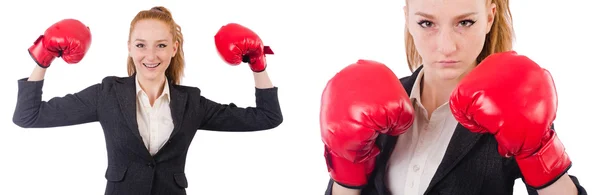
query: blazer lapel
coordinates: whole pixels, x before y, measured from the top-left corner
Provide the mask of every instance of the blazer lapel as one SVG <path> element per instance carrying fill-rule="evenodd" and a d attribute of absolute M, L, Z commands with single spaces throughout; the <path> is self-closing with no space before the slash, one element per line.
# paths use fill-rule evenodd
<path fill-rule="evenodd" d="M 169 82 L 170 98 L 171 96 L 170 106 L 171 114 L 174 126 L 174 128 L 170 135 L 168 139 L 170 141 L 181 129 L 183 125 L 183 121 L 185 110 L 187 103 L 187 92 L 183 91 L 178 88 L 173 84 Z M 164 151 L 165 147 L 163 145 L 154 156 L 157 161 L 162 161 L 161 155 Z"/>
<path fill-rule="evenodd" d="M 127 143 L 127 145 L 131 146 L 133 145 L 132 149 L 140 156 L 147 159 L 151 159 L 152 157 L 143 143 L 143 139 L 141 137 L 137 123 L 136 111 L 137 101 L 135 86 L 135 73 L 134 75 L 123 79 L 119 85 L 116 85 L 116 88 L 118 103 L 121 109 L 122 113 L 131 132 L 137 139 L 139 141 L 136 143 Z"/>
<path fill-rule="evenodd" d="M 187 102 L 187 97 L 188 97 L 186 92 L 179 89 L 173 84 L 169 83 L 169 87 L 171 95 L 171 104 L 170 102 L 171 113 L 174 125 L 174 128 L 169 138 L 169 140 L 177 133 L 179 132 L 182 126 L 184 115 L 185 110 Z"/>
<path fill-rule="evenodd" d="M 428 194 L 430 190 L 450 172 L 461 160 L 473 147 L 483 134 L 473 133 L 464 127 L 462 125 L 458 124 L 448 146 L 445 154 L 425 193 L 423 194 Z"/>
<path fill-rule="evenodd" d="M 431 189 L 448 174 L 473 147 L 480 138 L 482 134 L 474 133 L 471 132 L 460 124 L 458 124 L 453 134 L 444 156 L 442 160 L 427 189 L 424 194 L 428 194 Z M 410 77 L 407 77 L 401 80 L 402 83 L 407 93 L 410 93 L 415 82 L 418 74 L 423 68 L 423 66 L 419 66 L 413 73 Z M 394 147 L 397 137 L 389 140 L 390 148 Z M 393 149 L 387 152 L 387 156 L 391 155 Z"/>

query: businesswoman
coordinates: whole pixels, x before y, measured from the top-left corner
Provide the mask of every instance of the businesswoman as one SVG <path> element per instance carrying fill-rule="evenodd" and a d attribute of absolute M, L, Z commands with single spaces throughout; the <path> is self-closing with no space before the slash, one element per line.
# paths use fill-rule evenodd
<path fill-rule="evenodd" d="M 419 194 L 501 195 L 512 194 L 515 180 L 521 177 L 529 193 L 542 195 L 557 194 L 565 195 L 586 194 L 576 177 L 567 173 L 572 163 L 554 129 L 552 122 L 556 115 L 556 94 L 551 77 L 533 61 L 512 51 L 513 30 L 508 0 L 407 0 L 404 9 L 406 21 L 405 39 L 407 60 L 413 75 L 398 79 L 388 67 L 376 61 L 362 60 L 343 69 L 329 81 L 323 93 L 321 116 L 322 139 L 325 144 L 325 156 L 331 179 L 325 194 L 336 195 L 415 195 Z"/>
<path fill-rule="evenodd" d="M 37 64 L 30 77 L 18 81 L 18 99 L 13 118 L 14 123 L 25 128 L 38 128 L 74 125 L 99 121 L 105 136 L 108 158 L 108 165 L 105 176 L 107 180 L 105 194 L 186 194 L 185 188 L 189 187 L 184 170 L 188 148 L 198 129 L 235 132 L 264 130 L 274 128 L 283 122 L 282 115 L 278 101 L 277 88 L 272 85 L 266 71 L 265 53 L 260 38 L 250 30 L 240 25 L 231 24 L 222 27 L 215 37 L 217 47 L 224 60 L 235 65 L 241 60 L 248 63 L 253 71 L 256 87 L 256 107 L 239 108 L 232 104 L 219 104 L 202 96 L 199 88 L 179 85 L 184 69 L 183 34 L 167 9 L 163 7 L 155 7 L 149 10 L 140 11 L 131 23 L 128 45 L 129 53 L 127 64 L 129 77 L 106 76 L 101 83 L 93 85 L 79 92 L 61 97 L 55 97 L 47 101 L 42 101 L 42 87 L 44 83 L 44 75 L 55 58 L 60 57 L 68 63 L 78 63 L 85 55 L 91 43 L 91 34 L 89 29 L 79 21 L 71 19 L 63 20 L 53 25 L 30 47 L 29 52 Z M 231 46 L 244 45 L 236 50 L 226 50 Z M 253 43 L 245 44 L 244 39 Z"/>

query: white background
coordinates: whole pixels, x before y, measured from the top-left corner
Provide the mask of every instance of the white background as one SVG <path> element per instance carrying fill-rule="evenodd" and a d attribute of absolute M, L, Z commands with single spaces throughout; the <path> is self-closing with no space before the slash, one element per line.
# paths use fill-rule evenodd
<path fill-rule="evenodd" d="M 240 106 L 254 106 L 254 92 L 252 74 L 246 65 L 235 67 L 226 65 L 219 57 L 214 47 L 213 36 L 220 26 L 233 21 L 246 26 L 258 33 L 266 44 L 271 46 L 276 54 L 268 57 L 268 71 L 275 85 L 280 87 L 280 99 L 285 122 L 274 130 L 250 133 L 222 133 L 199 131 L 189 150 L 186 171 L 189 183 L 188 194 L 323 194 L 329 177 L 323 159 L 323 145 L 320 139 L 318 117 L 321 92 L 328 79 L 337 71 L 361 57 L 387 63 L 399 77 L 410 75 L 404 57 L 402 0 L 356 1 L 268 1 L 264 0 L 240 1 L 227 0 L 215 1 L 180 1 L 117 1 L 113 2 L 52 0 L 48 1 L 21 1 L 3 2 L 0 54 L 2 58 L 0 129 L 0 194 L 103 194 L 105 186 L 106 153 L 102 129 L 98 123 L 46 129 L 22 129 L 11 122 L 17 95 L 17 79 L 27 77 L 35 65 L 26 50 L 45 29 L 55 22 L 65 18 L 77 18 L 91 27 L 93 43 L 86 57 L 78 65 L 68 65 L 58 58 L 47 71 L 43 100 L 76 92 L 101 81 L 106 75 L 126 76 L 127 39 L 130 21 L 138 11 L 157 5 L 164 5 L 172 11 L 176 20 L 182 27 L 185 40 L 184 47 L 187 65 L 183 84 L 200 87 L 206 97 L 221 103 L 233 102 Z M 598 150 L 599 88 L 599 38 L 597 6 L 595 1 L 581 0 L 561 1 L 521 0 L 511 2 L 517 39 L 515 50 L 530 57 L 553 73 L 559 94 L 559 106 L 556 128 L 574 163 L 570 173 L 576 175 L 590 194 L 600 193 L 596 176 L 600 174 L 597 167 Z M 515 194 L 526 194 L 521 181 L 516 180 Z"/>

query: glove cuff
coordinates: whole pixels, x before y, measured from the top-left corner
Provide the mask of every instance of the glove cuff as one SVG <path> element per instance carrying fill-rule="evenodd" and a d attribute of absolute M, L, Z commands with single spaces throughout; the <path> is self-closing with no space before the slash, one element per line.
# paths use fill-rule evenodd
<path fill-rule="evenodd" d="M 258 73 L 262 72 L 266 70 L 266 66 L 267 66 L 265 57 L 263 56 L 259 56 L 261 57 L 253 58 L 249 59 L 248 64 L 249 62 L 250 67 L 253 72 Z"/>
<path fill-rule="evenodd" d="M 266 64 L 263 66 L 252 66 L 252 65 L 250 66 L 251 70 L 255 73 L 260 73 L 265 71 L 266 69 Z"/>
<path fill-rule="evenodd" d="M 355 189 L 359 189 L 363 188 L 367 185 L 369 176 L 373 172 L 375 165 L 375 157 L 380 151 L 374 148 L 375 151 L 368 157 L 361 161 L 353 162 L 345 158 L 339 156 L 334 153 L 329 151 L 326 146 L 325 153 L 325 158 L 327 162 L 327 167 L 331 177 L 338 184 L 347 188 Z"/>
<path fill-rule="evenodd" d="M 557 136 L 554 130 L 550 130 L 550 139 L 544 144 L 540 150 L 531 156 L 524 158 L 517 158 L 516 161 L 519 166 L 526 184 L 536 189 L 542 189 L 552 184 L 565 174 L 570 167 L 572 163 L 566 151 L 564 146 Z"/>
<path fill-rule="evenodd" d="M 44 47 L 42 39 L 45 36 L 41 35 L 28 50 L 29 54 L 38 65 L 43 68 L 48 68 L 52 62 L 52 61 L 58 56 L 53 53 L 49 51 Z"/>

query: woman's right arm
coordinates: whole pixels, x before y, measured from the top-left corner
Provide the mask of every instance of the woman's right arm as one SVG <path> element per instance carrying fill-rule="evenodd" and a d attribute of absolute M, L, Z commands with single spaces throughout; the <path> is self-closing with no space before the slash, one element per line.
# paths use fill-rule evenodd
<path fill-rule="evenodd" d="M 332 182 L 331 195 L 360 195 L 361 191 L 358 189 L 352 189 L 344 187 L 335 182 Z"/>
<path fill-rule="evenodd" d="M 35 67 L 27 81 L 42 81 L 44 79 L 45 75 L 47 69 L 39 66 L 35 66 Z"/>
<path fill-rule="evenodd" d="M 30 77 L 18 80 L 18 95 L 16 107 L 13 116 L 13 122 L 17 125 L 24 128 L 36 128 L 53 127 L 74 125 L 98 121 L 97 112 L 97 103 L 101 85 L 96 84 L 76 93 L 66 95 L 62 97 L 54 97 L 47 101 L 42 101 L 42 90 L 45 74 L 47 69 L 36 65 Z"/>

